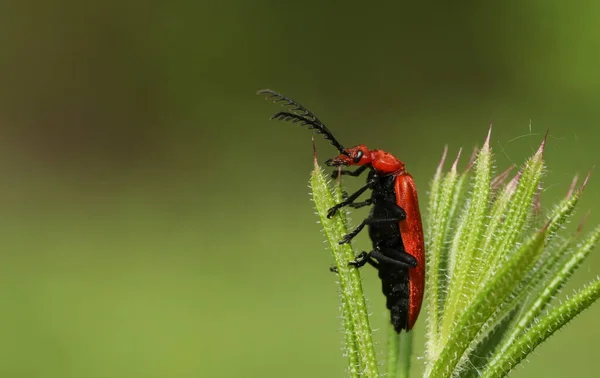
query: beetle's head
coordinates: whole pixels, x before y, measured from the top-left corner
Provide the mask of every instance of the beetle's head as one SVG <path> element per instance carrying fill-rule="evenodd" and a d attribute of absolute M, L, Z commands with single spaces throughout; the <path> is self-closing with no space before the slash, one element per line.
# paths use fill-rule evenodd
<path fill-rule="evenodd" d="M 333 158 L 326 161 L 325 164 L 329 166 L 344 166 L 357 165 L 361 166 L 372 162 L 372 158 L 370 150 L 364 145 L 358 145 L 353 147 L 345 149 L 344 152 Z"/>

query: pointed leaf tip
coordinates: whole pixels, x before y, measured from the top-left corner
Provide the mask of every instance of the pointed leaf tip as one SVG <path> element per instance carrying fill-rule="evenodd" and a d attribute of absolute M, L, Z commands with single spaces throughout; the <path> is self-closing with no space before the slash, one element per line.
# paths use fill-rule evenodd
<path fill-rule="evenodd" d="M 448 145 L 445 145 L 444 148 L 443 154 L 439 164 L 437 168 L 437 170 L 436 174 L 441 174 L 442 168 L 446 158 L 448 150 Z"/>
<path fill-rule="evenodd" d="M 588 173 L 583 183 L 579 189 L 580 194 L 585 188 L 591 175 L 593 168 L 588 172 Z"/>
<path fill-rule="evenodd" d="M 552 223 L 552 221 L 550 218 L 539 231 L 541 233 L 546 233 L 550 227 Z"/>
<path fill-rule="evenodd" d="M 316 147 L 315 140 L 314 136 L 312 136 L 312 143 L 313 155 L 314 163 L 315 167 L 318 166 L 317 153 Z"/>
<path fill-rule="evenodd" d="M 543 157 L 543 153 L 545 148 L 546 141 L 549 133 L 549 129 L 547 129 L 546 133 L 535 155 L 538 156 Z"/>
<path fill-rule="evenodd" d="M 513 163 L 504 171 L 492 179 L 491 185 L 492 189 L 496 190 L 500 188 L 504 183 L 509 176 L 511 171 L 516 167 Z"/>
<path fill-rule="evenodd" d="M 519 171 L 511 180 L 507 185 L 505 190 L 508 192 L 515 192 L 519 181 L 523 172 L 524 171 L 520 170 Z"/>
<path fill-rule="evenodd" d="M 457 168 L 458 162 L 460 158 L 462 151 L 462 147 L 461 147 L 458 152 L 457 156 L 452 166 L 451 171 L 456 173 L 457 172 Z"/>
<path fill-rule="evenodd" d="M 472 166 L 473 166 L 477 156 L 477 154 L 479 150 L 477 146 L 475 146 L 472 153 L 471 157 L 470 157 L 466 167 L 465 172 L 467 172 L 471 170 Z"/>
<path fill-rule="evenodd" d="M 588 210 L 583 217 L 578 226 L 575 233 L 580 234 L 588 218 L 591 213 L 591 210 Z"/>
<path fill-rule="evenodd" d="M 490 142 L 492 129 L 492 124 L 491 122 L 489 128 L 488 133 L 486 139 L 482 148 L 484 150 L 489 150 L 490 146 Z"/>
<path fill-rule="evenodd" d="M 567 199 L 571 197 L 575 191 L 576 186 L 578 179 L 578 175 L 575 175 L 575 176 L 567 193 L 566 197 Z M 577 189 L 577 193 L 580 195 L 582 194 L 588 182 L 592 172 L 592 170 L 590 170 L 586 176 L 581 186 Z"/>
<path fill-rule="evenodd" d="M 566 196 L 567 200 L 568 199 L 572 196 L 575 190 L 576 185 L 578 181 L 578 175 L 576 174 L 573 179 Z"/>

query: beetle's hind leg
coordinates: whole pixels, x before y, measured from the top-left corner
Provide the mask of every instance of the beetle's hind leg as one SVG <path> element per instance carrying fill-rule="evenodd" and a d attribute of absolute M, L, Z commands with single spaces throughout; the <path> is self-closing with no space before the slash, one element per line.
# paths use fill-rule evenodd
<path fill-rule="evenodd" d="M 348 265 L 360 268 L 368 263 L 378 270 L 383 266 L 395 266 L 401 268 L 415 268 L 418 264 L 416 258 L 404 251 L 391 248 L 383 248 L 380 250 L 374 250 L 368 253 L 364 251 L 357 255 L 354 260 L 349 262 Z M 337 266 L 329 267 L 331 272 L 338 272 Z"/>
<path fill-rule="evenodd" d="M 419 264 L 416 258 L 405 251 L 397 249 L 389 248 L 383 248 L 379 250 L 375 250 L 371 252 L 369 257 L 378 260 L 378 266 L 386 265 L 388 266 L 393 265 L 402 268 L 414 268 Z"/>

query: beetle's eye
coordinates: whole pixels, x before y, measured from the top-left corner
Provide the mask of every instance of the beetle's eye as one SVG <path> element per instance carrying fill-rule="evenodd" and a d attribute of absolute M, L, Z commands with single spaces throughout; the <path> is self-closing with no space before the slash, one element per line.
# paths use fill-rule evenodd
<path fill-rule="evenodd" d="M 363 155 L 363 151 L 361 150 L 359 150 L 356 154 L 356 155 L 353 160 L 355 162 L 353 163 L 358 163 L 361 159 Z"/>

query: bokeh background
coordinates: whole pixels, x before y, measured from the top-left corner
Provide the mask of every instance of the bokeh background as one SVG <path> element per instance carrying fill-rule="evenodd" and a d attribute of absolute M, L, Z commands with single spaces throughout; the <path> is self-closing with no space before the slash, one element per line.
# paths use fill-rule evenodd
<path fill-rule="evenodd" d="M 428 184 L 446 143 L 453 156 L 462 145 L 468 157 L 472 147 L 483 142 L 490 121 L 494 124 L 492 145 L 499 170 L 533 153 L 546 130 L 550 130 L 547 152 L 548 173 L 541 205 L 547 209 L 565 193 L 575 173 L 583 174 L 599 163 L 600 81 L 600 3 L 594 1 L 404 2 L 241 1 L 58 1 L 10 0 L 0 4 L 0 301 L 0 377 L 340 377 L 344 368 L 335 278 L 327 271 L 331 261 L 309 200 L 307 184 L 312 162 L 311 133 L 267 118 L 280 108 L 253 94 L 265 86 L 289 95 L 314 111 L 346 145 L 361 143 L 391 151 L 405 161 L 420 189 L 422 206 L 426 205 Z M 534 352 L 514 377 L 597 377 L 600 304 L 595 305 Z M 363 275 L 378 339 L 384 341 L 386 319 L 376 273 L 366 268 Z M 600 222 L 600 181 L 592 176 L 578 216 L 593 208 L 585 230 Z M 598 250 L 577 274 L 568 292 L 600 273 Z M 319 137 L 316 142 L 322 160 L 336 152 Z M 418 355 L 422 353 L 424 315 L 415 330 Z M 357 249 L 367 249 L 370 244 L 366 235 L 357 239 Z M 422 370 L 422 360 L 415 360 L 415 372 Z"/>

